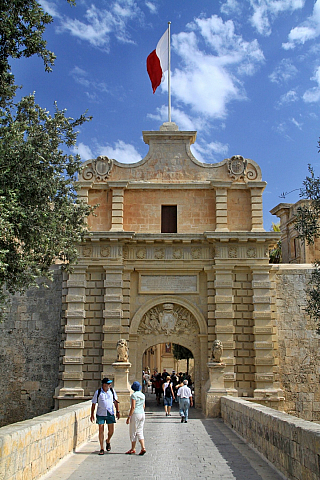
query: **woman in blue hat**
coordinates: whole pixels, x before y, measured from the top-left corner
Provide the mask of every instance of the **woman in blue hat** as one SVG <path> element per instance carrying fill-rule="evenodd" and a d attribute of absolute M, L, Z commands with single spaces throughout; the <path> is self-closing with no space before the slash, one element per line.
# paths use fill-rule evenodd
<path fill-rule="evenodd" d="M 136 381 L 130 386 L 133 392 L 130 398 L 131 400 L 131 406 L 129 414 L 126 423 L 130 425 L 129 433 L 132 445 L 130 450 L 125 453 L 128 454 L 135 454 L 136 452 L 135 448 L 137 439 L 139 440 L 141 446 L 141 450 L 139 455 L 144 455 L 146 452 L 144 441 L 143 429 L 145 418 L 145 395 L 141 391 L 141 387 L 140 382 Z"/>

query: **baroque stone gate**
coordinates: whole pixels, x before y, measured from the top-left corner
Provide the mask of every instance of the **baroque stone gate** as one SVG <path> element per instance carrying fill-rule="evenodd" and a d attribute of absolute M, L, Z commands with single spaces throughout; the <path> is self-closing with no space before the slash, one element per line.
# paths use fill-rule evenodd
<path fill-rule="evenodd" d="M 195 159 L 189 145 L 195 142 L 196 132 L 179 131 L 175 123 L 164 123 L 159 131 L 143 132 L 144 141 L 150 146 L 147 156 L 136 164 L 125 164 L 103 157 L 86 162 L 79 181 L 81 197 L 92 205 L 99 204 L 95 216 L 89 219 L 92 233 L 79 248 L 80 260 L 74 271 L 64 282 L 65 336 L 62 354 L 62 381 L 55 394 L 60 407 L 91 397 L 103 376 L 114 378 L 116 387 L 126 399 L 129 394 L 127 378 L 140 380 L 143 351 L 154 344 L 169 342 L 178 343 L 190 349 L 195 357 L 196 403 L 206 409 L 209 391 L 216 388 L 209 380 L 209 364 L 214 340 L 221 340 L 223 347 L 223 391 L 230 395 L 246 397 L 277 406 L 283 398 L 277 375 L 277 337 L 273 307 L 273 286 L 268 259 L 268 246 L 276 240 L 274 233 L 263 231 L 262 194 L 265 187 L 259 166 L 253 161 L 237 155 L 216 164 L 204 164 Z M 129 353 L 128 362 L 117 362 L 117 343 L 121 338 L 127 342 Z"/>

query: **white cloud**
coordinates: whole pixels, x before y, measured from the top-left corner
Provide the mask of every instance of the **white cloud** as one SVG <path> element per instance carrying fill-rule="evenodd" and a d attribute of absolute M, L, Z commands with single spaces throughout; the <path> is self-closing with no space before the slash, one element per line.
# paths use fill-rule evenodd
<path fill-rule="evenodd" d="M 305 0 L 249 0 L 251 6 L 253 10 L 253 14 L 251 18 L 251 23 L 256 30 L 261 34 L 267 36 L 271 34 L 271 22 L 280 14 L 286 12 L 292 12 L 298 9 L 300 9 L 304 6 Z"/>
<path fill-rule="evenodd" d="M 99 151 L 98 155 L 105 155 L 118 161 L 122 163 L 135 163 L 141 160 L 142 157 L 133 145 L 127 144 L 121 140 L 118 140 L 113 147 L 111 145 L 101 146 L 99 147 Z"/>
<path fill-rule="evenodd" d="M 84 143 L 80 142 L 78 146 L 73 149 L 74 153 L 76 153 L 80 155 L 82 161 L 85 161 L 94 158 L 94 156 L 89 146 L 85 145 Z"/>
<path fill-rule="evenodd" d="M 291 122 L 298 128 L 301 130 L 302 130 L 302 125 L 304 124 L 299 122 L 294 118 L 295 117 L 291 118 Z"/>
<path fill-rule="evenodd" d="M 317 82 L 317 86 L 307 90 L 304 94 L 302 98 L 307 103 L 314 103 L 319 101 L 320 99 L 320 67 L 318 67 L 315 72 L 315 75 L 310 79 L 312 80 L 316 82 Z"/>
<path fill-rule="evenodd" d="M 229 148 L 230 147 L 219 142 L 214 142 L 206 143 L 203 141 L 197 142 L 191 146 L 191 150 L 196 159 L 204 163 L 214 163 L 222 161 L 227 153 Z"/>
<path fill-rule="evenodd" d="M 46 13 L 49 13 L 52 17 L 61 18 L 61 17 L 57 9 L 57 7 L 55 4 L 55 3 L 45 0 L 38 0 L 41 6 Z"/>
<path fill-rule="evenodd" d="M 121 43 L 133 43 L 128 32 L 127 26 L 130 21 L 140 19 L 143 15 L 136 2 L 132 0 L 123 0 L 115 2 L 111 2 L 109 9 L 101 9 L 92 4 L 86 11 L 83 21 L 65 16 L 61 19 L 60 26 L 57 27 L 57 33 L 67 32 L 83 41 L 87 41 L 94 47 L 109 51 L 110 35 L 113 34 Z"/>
<path fill-rule="evenodd" d="M 298 70 L 297 69 L 289 59 L 282 59 L 278 66 L 275 69 L 269 76 L 269 78 L 272 82 L 280 84 L 286 82 L 297 74 Z"/>
<path fill-rule="evenodd" d="M 156 5 L 153 3 L 149 1 L 148 1 L 145 3 L 151 14 L 156 14 L 157 12 L 157 5 Z"/>
<path fill-rule="evenodd" d="M 313 12 L 311 16 L 307 18 L 307 20 L 291 30 L 288 36 L 288 42 L 282 44 L 282 47 L 287 50 L 292 49 L 298 44 L 304 44 L 306 41 L 314 39 L 320 35 L 320 0 L 317 0 L 314 5 Z"/>
<path fill-rule="evenodd" d="M 182 32 L 172 37 L 172 44 L 176 54 L 180 56 L 184 64 L 182 69 L 175 69 L 172 74 L 172 92 L 176 99 L 191 106 L 194 113 L 200 113 L 213 118 L 225 118 L 227 103 L 233 100 L 244 100 L 246 96 L 239 76 L 253 74 L 259 64 L 264 61 L 264 57 L 256 39 L 249 43 L 235 33 L 234 25 L 231 19 L 225 22 L 215 15 L 209 18 L 196 18 L 193 23 L 188 25 L 188 29 L 194 29 L 190 32 Z M 200 49 L 198 44 L 204 40 L 207 51 Z M 164 83 L 162 87 L 165 91 L 168 87 Z"/>
<path fill-rule="evenodd" d="M 114 143 L 114 146 L 108 145 L 100 145 L 94 139 L 92 148 L 91 148 L 83 143 L 79 143 L 73 150 L 74 153 L 80 154 L 82 162 L 84 161 L 95 158 L 100 155 L 105 155 L 122 163 L 135 163 L 141 160 L 142 157 L 133 145 L 127 144 L 121 140 Z"/>
<path fill-rule="evenodd" d="M 285 94 L 280 97 L 279 106 L 289 104 L 295 102 L 299 99 L 297 92 L 294 90 L 290 90 Z"/>
<path fill-rule="evenodd" d="M 75 82 L 81 85 L 86 89 L 85 93 L 88 98 L 94 101 L 96 101 L 98 98 L 97 92 L 102 92 L 111 94 L 112 93 L 105 82 L 98 82 L 92 79 L 86 71 L 77 66 L 75 66 L 70 73 L 73 78 Z"/>
<path fill-rule="evenodd" d="M 206 123 L 205 119 L 197 117 L 192 117 L 188 115 L 183 111 L 172 106 L 171 113 L 172 121 L 175 122 L 181 131 L 196 131 L 200 130 L 204 131 L 206 128 Z M 147 114 L 148 118 L 161 122 L 161 124 L 168 121 L 168 106 L 163 105 L 156 110 L 156 114 Z"/>
<path fill-rule="evenodd" d="M 221 5 L 220 10 L 223 13 L 227 15 L 229 15 L 234 14 L 232 15 L 239 14 L 241 11 L 241 5 L 239 1 L 235 0 L 227 0 L 226 2 Z"/>

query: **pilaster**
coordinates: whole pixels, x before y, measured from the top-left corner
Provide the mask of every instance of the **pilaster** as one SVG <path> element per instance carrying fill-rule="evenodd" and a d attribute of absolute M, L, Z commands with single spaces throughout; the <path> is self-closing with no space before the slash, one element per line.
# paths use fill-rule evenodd
<path fill-rule="evenodd" d="M 233 292 L 233 275 L 231 266 L 227 265 L 214 266 L 215 270 L 215 280 L 214 284 L 215 288 L 215 318 L 216 324 L 215 328 L 216 338 L 222 342 L 223 346 L 223 362 L 226 364 L 224 376 L 225 386 L 229 394 L 237 395 L 235 384 L 236 378 L 234 364 L 234 359 L 235 341 L 234 337 L 235 333 L 234 320 L 234 310 L 233 305 L 234 301 Z"/>
<path fill-rule="evenodd" d="M 111 231 L 123 231 L 123 221 L 124 199 L 124 191 L 127 185 L 127 182 L 113 182 L 109 184 L 112 191 L 112 209 L 111 216 L 112 214 L 111 227 Z"/>
<path fill-rule="evenodd" d="M 117 359 L 117 341 L 121 338 L 123 313 L 122 307 L 123 297 L 122 291 L 123 289 L 123 265 L 104 266 L 106 272 L 104 284 L 105 292 L 104 298 L 105 308 L 103 312 L 104 323 L 103 326 L 103 355 L 102 359 L 103 369 L 103 377 L 113 376 L 114 372 L 112 365 Z"/>
<path fill-rule="evenodd" d="M 225 231 L 229 231 L 228 227 L 227 204 L 227 188 L 225 187 L 217 187 L 215 188 L 216 194 L 216 227 L 215 231 L 221 232 Z"/>
<path fill-rule="evenodd" d="M 64 343 L 65 353 L 63 358 L 64 370 L 62 374 L 63 385 L 58 394 L 59 396 L 80 397 L 84 396 L 84 390 L 82 386 L 83 375 L 82 366 L 84 362 L 83 356 L 85 327 L 84 322 L 85 315 L 86 287 L 86 266 L 73 266 L 73 273 L 70 273 L 67 281 L 66 312 L 66 318 L 67 322 L 65 326 L 66 339 Z"/>
<path fill-rule="evenodd" d="M 251 187 L 250 192 L 251 190 L 251 215 L 252 221 L 251 232 L 264 232 L 263 223 L 263 213 L 262 196 L 263 188 L 257 188 Z"/>
<path fill-rule="evenodd" d="M 274 352 L 278 347 L 274 337 L 274 329 L 272 319 L 271 303 L 272 299 L 271 285 L 269 271 L 270 266 L 262 266 L 252 267 L 253 312 L 254 326 L 255 371 L 255 381 L 256 387 L 254 391 L 254 398 L 258 400 L 272 400 L 272 397 L 277 400 L 281 398 L 283 394 L 274 378 L 275 357 Z"/>

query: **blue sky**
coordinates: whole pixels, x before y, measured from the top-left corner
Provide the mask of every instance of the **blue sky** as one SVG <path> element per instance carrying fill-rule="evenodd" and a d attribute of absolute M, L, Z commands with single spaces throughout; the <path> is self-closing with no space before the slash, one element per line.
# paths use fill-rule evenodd
<path fill-rule="evenodd" d="M 41 6 L 53 16 L 54 20 L 45 33 L 49 48 L 58 56 L 51 74 L 44 72 L 42 61 L 39 57 L 14 62 L 13 66 L 16 82 L 23 85 L 22 95 L 35 91 L 37 103 L 51 111 L 56 100 L 60 109 L 66 108 L 68 115 L 75 118 L 86 110 L 94 119 L 81 127 L 78 139 L 78 151 L 83 161 L 102 154 L 126 163 L 137 161 L 144 157 L 149 149 L 142 139 L 142 130 L 158 130 L 160 125 L 167 120 L 167 83 L 162 83 L 153 96 L 150 81 L 146 71 L 146 58 L 154 48 L 171 20 L 172 120 L 183 130 L 197 130 L 197 140 L 192 152 L 200 161 L 213 163 L 238 154 L 256 161 L 261 167 L 264 180 L 268 183 L 264 195 L 264 223 L 266 231 L 277 218 L 270 215 L 268 211 L 280 202 L 296 202 L 299 198 L 299 192 L 290 193 L 284 200 L 279 197 L 282 192 L 289 192 L 300 187 L 307 173 L 307 166 L 310 162 L 319 176 L 320 156 L 317 143 L 320 135 L 320 0 L 174 0 L 78 0 L 75 8 L 63 0 L 41 0 Z"/>

